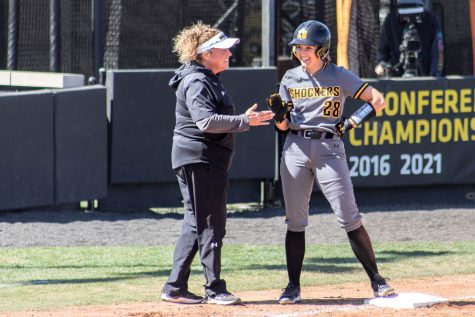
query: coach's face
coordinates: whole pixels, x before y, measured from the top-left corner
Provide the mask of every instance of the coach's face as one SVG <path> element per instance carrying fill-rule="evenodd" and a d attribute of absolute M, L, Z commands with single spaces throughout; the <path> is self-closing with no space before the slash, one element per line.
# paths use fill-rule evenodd
<path fill-rule="evenodd" d="M 230 49 L 211 48 L 213 49 L 203 53 L 203 63 L 205 67 L 209 69 L 215 74 L 217 74 L 229 68 L 229 59 L 232 54 Z"/>

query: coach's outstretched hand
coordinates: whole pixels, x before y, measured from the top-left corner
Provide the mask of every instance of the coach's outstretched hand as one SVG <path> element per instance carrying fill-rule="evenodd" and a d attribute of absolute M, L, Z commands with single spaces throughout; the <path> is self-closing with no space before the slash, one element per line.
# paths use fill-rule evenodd
<path fill-rule="evenodd" d="M 266 98 L 266 101 L 268 106 L 272 111 L 275 115 L 274 118 L 277 123 L 280 123 L 285 120 L 287 113 L 288 109 L 287 104 L 284 104 L 279 94 L 277 92 Z"/>
<path fill-rule="evenodd" d="M 254 126 L 269 125 L 269 120 L 270 120 L 274 117 L 274 113 L 273 112 L 269 110 L 263 111 L 256 111 L 257 107 L 258 107 L 257 103 L 247 109 L 245 113 L 248 118 L 250 126 Z"/>

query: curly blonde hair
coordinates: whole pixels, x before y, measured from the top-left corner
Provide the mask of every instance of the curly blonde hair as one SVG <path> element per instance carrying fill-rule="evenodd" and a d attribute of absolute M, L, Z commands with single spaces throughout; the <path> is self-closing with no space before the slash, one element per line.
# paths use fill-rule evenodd
<path fill-rule="evenodd" d="M 207 24 L 203 24 L 200 20 L 198 22 L 190 26 L 185 28 L 179 32 L 177 36 L 173 38 L 173 52 L 177 54 L 179 59 L 179 63 L 185 63 L 194 60 L 199 60 L 199 56 L 197 56 L 197 50 L 198 46 L 204 43 L 220 32 L 222 32 L 218 29 L 214 28 Z"/>

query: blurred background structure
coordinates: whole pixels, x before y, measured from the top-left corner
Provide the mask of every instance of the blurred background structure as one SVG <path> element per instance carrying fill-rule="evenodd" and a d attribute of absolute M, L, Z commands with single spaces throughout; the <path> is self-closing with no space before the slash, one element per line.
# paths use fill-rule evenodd
<path fill-rule="evenodd" d="M 351 176 L 356 190 L 367 190 L 373 202 L 376 196 L 385 201 L 407 200 L 409 191 L 417 199 L 425 195 L 447 202 L 474 202 L 475 193 L 475 139 L 475 85 L 474 68 L 475 0 L 426 0 L 423 5 L 439 18 L 444 39 L 443 76 L 414 78 L 377 78 L 375 72 L 381 25 L 389 11 L 397 7 L 395 0 L 0 0 L 0 148 L 5 155 L 0 156 L 0 211 L 83 202 L 88 209 L 121 210 L 182 205 L 181 196 L 170 162 L 175 106 L 174 92 L 166 86 L 179 62 L 172 52 L 172 39 L 182 28 L 200 20 L 221 29 L 230 36 L 241 38 L 241 42 L 233 51 L 231 69 L 220 76 L 233 97 L 237 113 L 242 113 L 254 102 L 264 105 L 265 98 L 275 91 L 284 72 L 292 66 L 288 44 L 296 27 L 304 21 L 311 19 L 321 20 L 332 30 L 331 59 L 337 64 L 346 67 L 385 94 L 388 106 L 382 115 L 354 130 L 344 139 Z M 279 161 L 284 139 L 270 125 L 237 136 L 237 152 L 230 173 L 229 202 L 259 202 L 266 205 L 278 204 L 280 198 Z M 344 111 L 355 109 L 350 99 Z"/>
<path fill-rule="evenodd" d="M 288 43 L 295 28 L 302 22 L 309 19 L 322 20 L 332 31 L 332 60 L 336 61 L 338 40 L 337 1 L 333 0 L 114 0 L 0 0 L 0 69 L 35 71 L 51 71 L 84 74 L 87 78 L 98 75 L 98 68 L 118 69 L 175 68 L 178 64 L 177 59 L 171 52 L 171 40 L 181 28 L 199 20 L 220 28 L 229 35 L 242 38 L 242 42 L 234 51 L 232 67 L 249 67 L 262 65 L 263 43 L 270 43 L 273 54 L 271 64 L 277 66 L 282 74 L 290 65 Z M 370 78 L 375 77 L 374 70 L 381 23 L 390 6 L 394 6 L 395 0 L 359 0 L 355 1 L 342 1 L 351 3 L 351 15 L 345 18 L 349 24 L 348 47 L 348 67 L 355 73 L 362 77 Z M 472 31 L 470 25 L 470 0 L 427 0 L 426 4 L 439 18 L 442 25 L 445 43 L 445 75 L 473 75 Z M 263 31 L 262 17 L 273 13 L 270 26 L 274 39 L 263 39 L 268 33 Z"/>

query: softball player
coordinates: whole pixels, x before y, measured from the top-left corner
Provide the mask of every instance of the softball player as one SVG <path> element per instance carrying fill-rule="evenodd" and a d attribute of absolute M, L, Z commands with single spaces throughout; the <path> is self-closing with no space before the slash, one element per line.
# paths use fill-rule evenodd
<path fill-rule="evenodd" d="M 349 71 L 329 62 L 330 31 L 325 24 L 312 20 L 301 24 L 295 31 L 291 42 L 293 58 L 299 60 L 301 65 L 286 72 L 281 82 L 279 93 L 282 100 L 275 103 L 276 94 L 267 100 L 270 107 L 275 113 L 276 127 L 277 131 L 287 134 L 283 150 L 280 169 L 285 206 L 287 230 L 285 241 L 286 257 L 289 282 L 278 300 L 279 304 L 292 304 L 300 301 L 300 278 L 305 250 L 305 230 L 308 223 L 308 209 L 314 180 L 317 182 L 336 215 L 341 228 L 346 231 L 353 251 L 368 275 L 375 296 L 388 296 L 395 292 L 379 274 L 375 257 L 370 238 L 362 223 L 355 199 L 344 147 L 341 137 L 349 130 L 370 118 L 386 106 L 382 94 Z M 345 101 L 347 96 L 367 102 L 348 119 L 342 118 Z"/>

